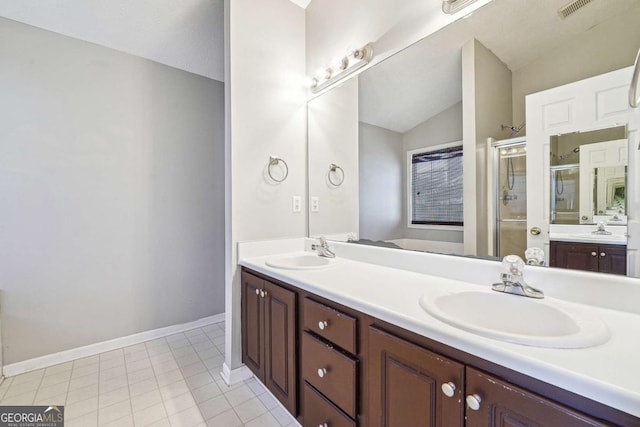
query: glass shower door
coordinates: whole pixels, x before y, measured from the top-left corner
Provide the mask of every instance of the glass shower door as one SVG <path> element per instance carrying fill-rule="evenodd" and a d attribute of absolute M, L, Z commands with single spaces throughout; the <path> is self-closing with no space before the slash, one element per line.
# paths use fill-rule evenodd
<path fill-rule="evenodd" d="M 523 258 L 527 243 L 527 236 L 526 231 L 527 227 L 526 178 L 526 144 L 522 138 L 515 142 L 505 142 L 494 145 L 494 156 L 496 163 L 494 182 L 496 186 L 495 190 L 496 198 L 496 218 L 495 255 L 501 257 L 511 254 L 515 254 Z"/>

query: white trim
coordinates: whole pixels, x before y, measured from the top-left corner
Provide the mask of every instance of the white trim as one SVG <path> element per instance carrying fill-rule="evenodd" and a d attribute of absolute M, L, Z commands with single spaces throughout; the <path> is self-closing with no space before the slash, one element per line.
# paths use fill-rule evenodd
<path fill-rule="evenodd" d="M 202 318 L 194 321 L 151 330 L 92 344 L 34 358 L 10 364 L 3 367 L 3 374 L 8 377 L 48 367 L 105 352 L 159 338 L 196 328 L 224 321 L 224 313 Z"/>
<path fill-rule="evenodd" d="M 463 141 L 456 141 L 452 142 L 446 143 L 406 151 L 406 186 L 405 191 L 407 207 L 407 228 L 420 229 L 427 229 L 449 231 L 464 231 L 464 225 L 460 226 L 454 225 L 419 224 L 412 224 L 412 196 L 411 192 L 412 178 L 412 156 L 417 153 L 425 153 L 455 147 L 463 147 Z"/>
<path fill-rule="evenodd" d="M 231 370 L 225 361 L 222 367 L 221 377 L 227 385 L 231 386 L 253 377 L 254 375 L 250 369 L 245 365 L 243 365 L 238 368 Z"/>

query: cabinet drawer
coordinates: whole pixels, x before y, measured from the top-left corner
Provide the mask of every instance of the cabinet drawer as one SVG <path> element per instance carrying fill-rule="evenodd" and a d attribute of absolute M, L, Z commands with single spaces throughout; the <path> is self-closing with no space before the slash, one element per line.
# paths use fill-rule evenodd
<path fill-rule="evenodd" d="M 356 418 L 356 395 L 357 373 L 357 362 L 350 357 L 338 351 L 309 334 L 305 332 L 302 339 L 302 377 L 350 416 Z"/>
<path fill-rule="evenodd" d="M 304 387 L 304 417 L 303 426 L 316 427 L 326 425 L 332 427 L 355 427 L 356 423 L 351 419 L 345 415 L 334 405 L 312 387 L 305 382 Z"/>
<path fill-rule="evenodd" d="M 304 298 L 304 316 L 303 323 L 304 329 L 312 331 L 342 348 L 352 354 L 356 354 L 356 319 L 330 307 L 307 298 Z"/>

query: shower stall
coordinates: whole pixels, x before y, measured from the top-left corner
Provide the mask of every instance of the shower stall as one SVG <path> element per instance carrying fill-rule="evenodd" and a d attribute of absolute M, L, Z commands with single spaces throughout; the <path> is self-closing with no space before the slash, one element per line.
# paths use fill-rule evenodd
<path fill-rule="evenodd" d="M 493 255 L 501 258 L 512 253 L 524 258 L 524 254 L 527 244 L 527 233 L 526 168 L 526 142 L 524 137 L 496 141 L 492 141 L 491 145 L 493 165 L 490 178 L 492 182 L 493 202 Z"/>

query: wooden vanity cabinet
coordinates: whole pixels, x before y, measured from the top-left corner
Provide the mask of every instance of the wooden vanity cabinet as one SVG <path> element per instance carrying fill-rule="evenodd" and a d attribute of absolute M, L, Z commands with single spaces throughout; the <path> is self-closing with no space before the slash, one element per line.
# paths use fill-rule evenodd
<path fill-rule="evenodd" d="M 626 275 L 627 269 L 627 255 L 626 246 L 620 245 L 602 245 L 586 243 L 550 241 L 550 266 L 571 269 L 596 272 Z"/>
<path fill-rule="evenodd" d="M 605 426 L 610 424 L 605 424 L 518 387 L 475 369 L 466 367 L 466 386 L 467 394 L 472 400 L 473 409 L 467 402 L 465 426 L 470 427 L 501 427 L 505 426 L 530 427 L 570 427 Z"/>
<path fill-rule="evenodd" d="M 370 360 L 368 384 L 370 388 L 369 399 L 370 417 L 370 426 L 375 427 L 418 426 L 448 427 L 463 426 L 464 408 L 461 403 L 464 398 L 464 365 L 439 355 L 374 327 L 369 328 L 369 348 Z"/>
<path fill-rule="evenodd" d="M 295 414 L 297 410 L 296 313 L 296 293 L 256 276 L 243 271 L 241 276 L 242 286 L 241 292 L 242 340 L 242 360 L 256 376 L 291 413 Z"/>

